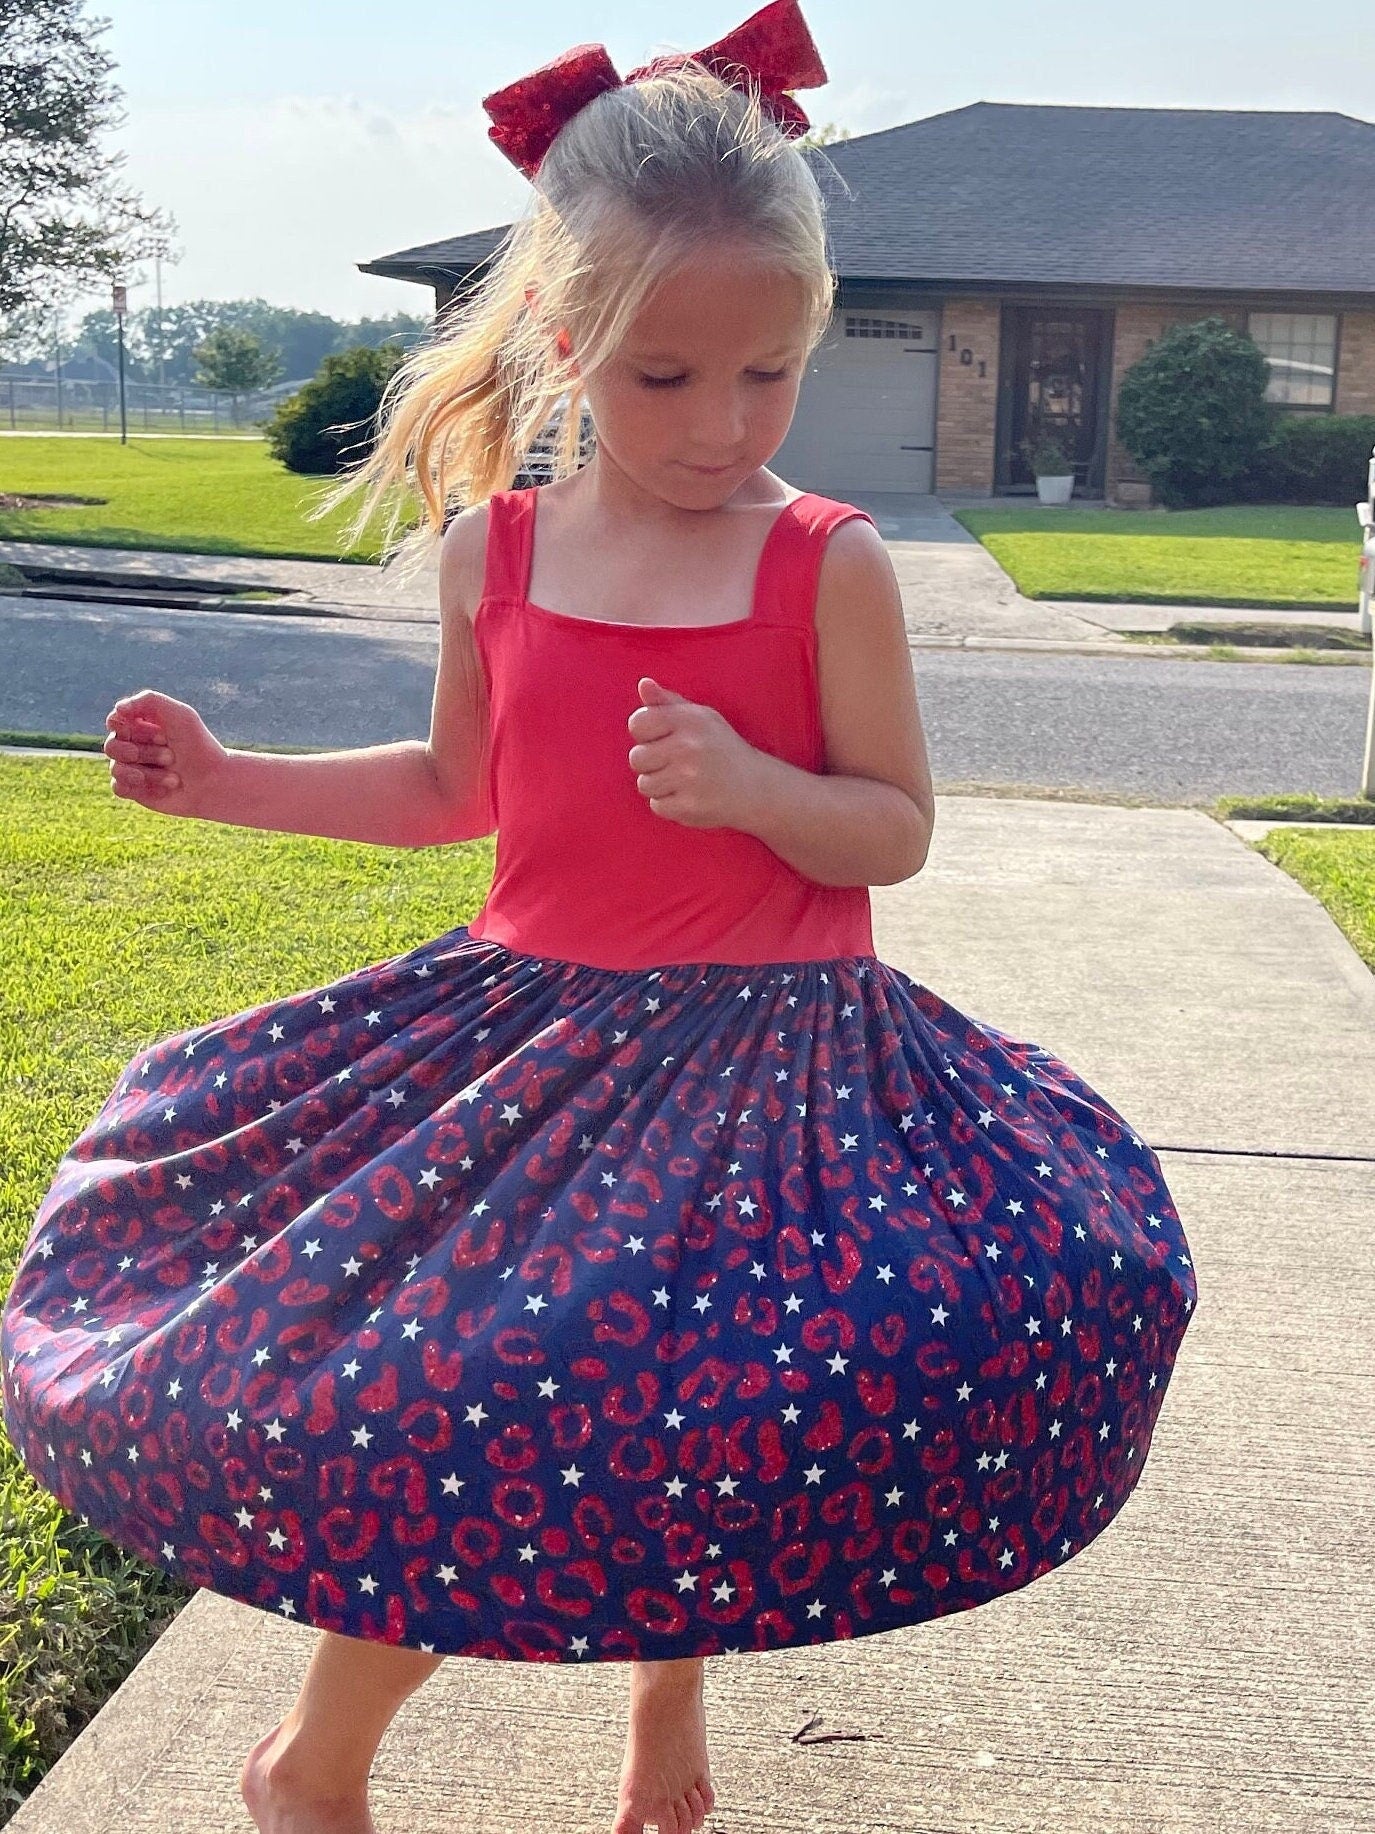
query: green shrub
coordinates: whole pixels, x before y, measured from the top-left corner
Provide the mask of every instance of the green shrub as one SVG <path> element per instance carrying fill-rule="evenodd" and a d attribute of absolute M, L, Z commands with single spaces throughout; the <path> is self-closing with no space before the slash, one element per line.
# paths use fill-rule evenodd
<path fill-rule="evenodd" d="M 1238 489 L 1268 440 L 1275 415 L 1265 396 L 1269 372 L 1266 358 L 1250 337 L 1236 332 L 1215 316 L 1168 328 L 1124 376 L 1118 393 L 1118 436 L 1166 508 L 1203 507 L 1236 500 Z"/>
<path fill-rule="evenodd" d="M 405 355 L 403 347 L 390 341 L 376 347 L 361 345 L 327 355 L 315 377 L 278 406 L 263 430 L 269 449 L 289 470 L 309 475 L 334 474 L 365 459 L 376 437 L 376 417 L 383 389 Z"/>
<path fill-rule="evenodd" d="M 1375 414 L 1352 415 L 1279 413 L 1273 424 L 1269 440 L 1256 454 L 1247 473 L 1239 482 L 1240 500 L 1322 505 L 1349 508 L 1367 496 L 1370 458 L 1375 442 Z"/>

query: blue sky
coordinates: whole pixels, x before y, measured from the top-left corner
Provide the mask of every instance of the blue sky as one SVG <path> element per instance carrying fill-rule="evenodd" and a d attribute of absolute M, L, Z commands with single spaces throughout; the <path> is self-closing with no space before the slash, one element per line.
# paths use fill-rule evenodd
<path fill-rule="evenodd" d="M 246 295 L 343 316 L 430 308 L 429 290 L 359 274 L 354 263 L 420 242 L 510 220 L 523 207 L 528 185 L 487 139 L 481 97 L 580 42 L 603 42 L 620 72 L 668 50 L 700 49 L 748 17 L 751 7 L 695 0 L 656 11 L 660 36 L 644 39 L 645 8 L 620 0 L 536 0 L 501 8 L 413 1 L 402 6 L 251 0 L 91 0 L 87 15 L 112 21 L 98 41 L 114 59 L 126 119 L 110 141 L 127 155 L 122 175 L 146 199 L 175 215 L 183 258 L 163 267 L 163 302 Z M 892 0 L 801 0 L 831 81 L 797 97 L 812 120 L 865 134 L 980 100 L 1125 106 L 1332 110 L 1375 120 L 1375 70 L 1364 7 L 1341 0 L 1302 13 L 1288 0 L 1159 0 L 1152 5 L 1063 0 L 1050 7 L 987 0 L 966 8 L 915 7 Z M 146 284 L 130 287 L 132 309 L 154 303 L 153 264 L 145 263 Z M 82 304 L 106 303 L 105 288 Z"/>

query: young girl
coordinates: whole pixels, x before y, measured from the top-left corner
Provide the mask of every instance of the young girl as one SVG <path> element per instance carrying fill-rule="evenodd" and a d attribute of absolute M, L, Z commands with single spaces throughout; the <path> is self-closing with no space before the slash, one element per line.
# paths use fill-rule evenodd
<path fill-rule="evenodd" d="M 699 1829 L 714 1802 L 704 1723 L 704 1661 L 873 1634 L 984 1604 L 1069 1561 L 1109 1525 L 1137 1484 L 1197 1291 L 1184 1233 L 1152 1148 L 1059 1058 L 961 1013 L 873 951 L 868 886 L 906 881 L 926 862 L 935 811 L 898 591 L 870 516 L 770 472 L 832 302 L 821 196 L 788 89 L 825 80 L 793 0 L 775 0 L 722 45 L 618 78 L 599 47 L 583 46 L 487 101 L 496 143 L 536 180 L 533 202 L 484 277 L 389 384 L 375 449 L 337 493 L 368 487 L 357 530 L 392 484 L 410 484 L 426 507 L 412 552 L 442 537 L 440 653 L 429 740 L 307 757 L 226 750 L 188 705 L 146 688 L 115 705 L 106 744 L 115 794 L 168 814 L 405 847 L 497 836 L 495 878 L 473 921 L 337 980 L 164 1038 L 138 1052 L 60 1166 L 34 1224 L 0 1326 L 5 1422 L 28 1469 L 65 1504 L 154 1566 L 321 1631 L 300 1698 L 244 1763 L 242 1790 L 262 1830 L 368 1829 L 368 1769 L 392 1714 L 445 1656 L 630 1665 L 630 1728 L 613 1834 Z M 533 440 L 566 394 L 560 473 L 545 487 L 508 487 Z M 574 465 L 583 400 L 596 428 L 591 460 Z"/>

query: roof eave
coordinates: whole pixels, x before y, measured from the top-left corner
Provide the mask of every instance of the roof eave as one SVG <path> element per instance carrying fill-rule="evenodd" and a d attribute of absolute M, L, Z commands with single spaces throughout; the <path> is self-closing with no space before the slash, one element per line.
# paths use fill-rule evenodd
<path fill-rule="evenodd" d="M 1296 300 L 1321 303 L 1329 310 L 1369 310 L 1375 302 L 1375 288 L 1313 284 L 1242 285 L 1205 279 L 1194 282 L 1151 283 L 1145 281 L 968 277 L 953 273 L 941 276 L 868 275 L 839 272 L 839 288 L 855 297 L 869 292 L 902 291 L 914 297 L 1060 297 L 1108 304 L 1142 300 L 1164 303 L 1232 296 L 1239 301 Z M 484 260 L 465 265 L 390 257 L 355 264 L 361 273 L 422 285 L 457 287 L 477 275 L 487 265 Z"/>

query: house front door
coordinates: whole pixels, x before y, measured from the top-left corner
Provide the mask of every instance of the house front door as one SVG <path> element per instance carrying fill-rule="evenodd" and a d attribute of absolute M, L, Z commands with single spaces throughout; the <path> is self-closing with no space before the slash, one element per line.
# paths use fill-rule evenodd
<path fill-rule="evenodd" d="M 1010 492 L 1035 491 L 1035 478 L 1021 445 L 1038 427 L 1058 435 L 1072 455 L 1076 493 L 1100 495 L 1105 482 L 1107 392 L 1105 372 L 1108 350 L 1109 315 L 1107 309 L 1005 304 L 1002 323 L 995 489 Z"/>

